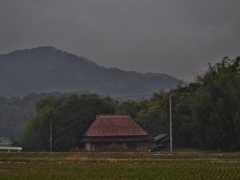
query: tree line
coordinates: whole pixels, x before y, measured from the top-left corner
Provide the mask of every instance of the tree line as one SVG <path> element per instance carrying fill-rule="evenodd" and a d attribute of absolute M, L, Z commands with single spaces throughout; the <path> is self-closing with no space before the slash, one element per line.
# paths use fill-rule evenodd
<path fill-rule="evenodd" d="M 84 133 L 94 120 L 97 114 L 117 113 L 130 114 L 133 119 L 148 132 L 149 136 L 155 136 L 164 133 L 169 133 L 169 102 L 169 98 L 171 94 L 172 115 L 173 146 L 181 148 L 195 148 L 211 150 L 236 151 L 240 149 L 240 64 L 240 57 L 233 59 L 225 57 L 220 63 L 210 64 L 207 71 L 196 76 L 194 82 L 184 87 L 180 84 L 170 91 L 161 90 L 152 94 L 150 99 L 135 101 L 131 100 L 120 102 L 110 97 L 103 97 L 99 95 L 90 93 L 76 94 L 66 94 L 59 96 L 49 96 L 37 101 L 35 114 L 28 123 L 25 129 L 20 142 L 24 149 L 28 151 L 49 151 L 49 145 L 50 119 L 52 122 L 52 133 L 53 151 L 68 151 L 81 145 L 80 141 Z"/>

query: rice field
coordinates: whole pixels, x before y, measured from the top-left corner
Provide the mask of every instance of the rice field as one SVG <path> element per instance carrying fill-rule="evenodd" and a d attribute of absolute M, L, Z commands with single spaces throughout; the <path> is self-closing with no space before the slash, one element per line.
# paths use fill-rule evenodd
<path fill-rule="evenodd" d="M 26 153 L 22 152 L 18 153 L 14 153 L 0 152 L 0 179 L 81 179 L 192 179 L 196 180 L 209 179 L 240 179 L 240 153 L 213 153 L 189 152 L 185 153 L 181 152 L 171 154 L 167 152 L 149 153 L 83 153 L 78 152 L 64 153 Z"/>

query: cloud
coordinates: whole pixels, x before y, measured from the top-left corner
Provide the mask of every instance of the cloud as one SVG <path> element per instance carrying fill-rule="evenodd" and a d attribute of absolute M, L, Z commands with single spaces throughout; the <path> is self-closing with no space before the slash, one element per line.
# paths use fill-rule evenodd
<path fill-rule="evenodd" d="M 207 64 L 220 61 L 225 56 L 229 56 L 233 58 L 239 54 L 240 40 L 240 14 L 239 9 L 240 1 L 236 0 L 204 0 L 200 1 L 194 0 L 129 0 L 114 0 L 110 1 L 106 0 L 53 0 L 49 1 L 25 0 L 18 1 L 10 0 L 4 0 L 0 2 L 0 20 L 1 24 L 0 35 L 0 53 L 3 54 L 18 49 L 30 48 L 45 45 L 50 45 L 68 52 L 87 57 L 98 64 L 108 67 L 117 67 L 126 70 L 132 70 L 144 72 L 153 72 L 166 73 L 185 80 L 193 80 L 194 74 L 202 71 L 207 68 Z"/>

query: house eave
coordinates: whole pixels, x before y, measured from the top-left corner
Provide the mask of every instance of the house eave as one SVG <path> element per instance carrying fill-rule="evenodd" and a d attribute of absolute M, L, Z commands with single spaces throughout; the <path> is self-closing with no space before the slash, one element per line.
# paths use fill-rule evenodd
<path fill-rule="evenodd" d="M 125 136 L 127 137 L 121 136 L 113 136 L 109 137 L 101 136 L 96 137 L 92 136 L 93 137 L 84 137 L 82 140 L 82 142 L 127 142 L 132 141 L 130 142 L 135 141 L 150 141 L 150 137 L 148 136 Z"/>

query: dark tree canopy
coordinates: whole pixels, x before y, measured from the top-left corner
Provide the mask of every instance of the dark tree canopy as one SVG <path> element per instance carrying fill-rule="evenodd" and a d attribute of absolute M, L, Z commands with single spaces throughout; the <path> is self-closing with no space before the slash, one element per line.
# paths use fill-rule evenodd
<path fill-rule="evenodd" d="M 67 151 L 71 149 L 76 147 L 81 137 L 93 121 L 96 115 L 98 114 L 115 113 L 115 108 L 105 99 L 95 94 L 90 94 L 76 95 L 66 95 L 60 98 L 56 98 L 50 97 L 42 100 L 37 106 L 37 116 L 30 121 L 24 134 L 23 143 L 25 150 L 33 151 L 37 150 L 48 151 L 50 143 L 50 120 L 52 120 L 52 137 L 53 151 Z"/>
<path fill-rule="evenodd" d="M 200 85 L 192 97 L 191 107 L 192 107 L 193 118 L 195 122 L 196 128 L 197 138 L 196 140 L 201 147 L 216 149 L 229 150 L 239 150 L 240 146 L 240 78 L 240 69 L 239 67 L 240 59 L 239 57 L 233 60 L 228 58 L 224 58 L 221 63 L 218 63 L 214 65 L 209 65 L 209 69 L 205 74 L 198 76 L 196 82 Z"/>

